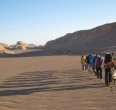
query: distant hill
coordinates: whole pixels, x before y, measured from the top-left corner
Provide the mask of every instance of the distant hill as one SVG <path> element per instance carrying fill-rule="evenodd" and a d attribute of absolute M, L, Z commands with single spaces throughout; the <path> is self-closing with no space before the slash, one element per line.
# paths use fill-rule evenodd
<path fill-rule="evenodd" d="M 110 48 L 110 50 L 113 48 L 115 48 L 116 51 L 116 22 L 114 23 L 112 23 L 99 26 L 92 29 L 87 30 L 83 30 L 72 33 L 69 33 L 64 36 L 51 41 L 48 41 L 44 47 L 44 49 L 46 52 L 57 53 L 77 53 L 87 51 L 100 49 L 98 50 L 105 50 Z"/>
<path fill-rule="evenodd" d="M 39 46 L 35 46 L 34 44 L 27 44 L 21 41 L 19 41 L 15 44 L 17 45 L 10 45 L 10 46 L 4 43 L 0 43 L 0 57 L 9 56 L 10 55 L 11 56 L 15 56 L 17 54 L 22 54 L 27 53 L 27 54 L 32 52 L 33 53 L 35 51 L 40 51 L 43 47 L 40 48 Z"/>
<path fill-rule="evenodd" d="M 8 45 L 4 43 L 0 43 L 0 46 L 4 47 L 8 47 Z"/>
<path fill-rule="evenodd" d="M 1 45 L 0 46 L 0 54 L 14 54 L 14 52 L 7 49 Z"/>
<path fill-rule="evenodd" d="M 69 33 L 64 36 L 61 37 L 51 41 L 49 41 L 43 46 L 36 46 L 33 44 L 28 44 L 21 41 L 19 41 L 14 45 L 8 46 L 7 44 L 1 43 L 0 44 L 0 56 L 3 56 L 4 53 L 6 57 L 7 55 L 5 54 L 12 54 L 10 55 L 11 57 L 18 56 L 33 56 L 46 55 L 61 54 L 74 54 L 91 53 L 103 52 L 102 53 L 109 51 L 107 52 L 116 52 L 116 22 L 113 23 L 106 24 L 93 28 L 93 29 L 77 31 L 73 33 Z M 15 55 L 12 55 L 13 54 Z"/>
<path fill-rule="evenodd" d="M 27 44 L 21 41 L 19 41 L 15 44 L 17 45 L 12 45 L 8 48 L 14 50 L 24 50 L 36 48 L 36 47 L 38 47 L 33 44 Z"/>

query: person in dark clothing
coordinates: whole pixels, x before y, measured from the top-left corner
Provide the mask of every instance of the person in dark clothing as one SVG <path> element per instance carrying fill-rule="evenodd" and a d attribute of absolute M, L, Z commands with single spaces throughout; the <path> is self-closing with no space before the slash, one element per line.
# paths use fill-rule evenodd
<path fill-rule="evenodd" d="M 102 68 L 101 67 L 97 68 L 99 67 L 96 67 L 97 78 L 100 78 L 102 81 Z"/>
<path fill-rule="evenodd" d="M 87 54 L 86 59 L 86 68 L 87 70 L 90 63 L 89 60 L 89 54 Z"/>
<path fill-rule="evenodd" d="M 112 80 L 111 72 L 111 68 L 105 68 L 105 82 L 106 86 L 110 86 L 109 85 Z"/>
<path fill-rule="evenodd" d="M 100 78 L 102 81 L 102 63 L 103 61 L 102 56 L 99 56 L 96 61 L 96 68 L 97 78 Z"/>
<path fill-rule="evenodd" d="M 105 67 L 105 82 L 106 86 L 110 86 L 109 85 L 112 80 L 111 72 L 111 68 L 109 67 Z M 104 62 L 105 64 L 105 66 L 108 62 L 112 62 L 112 57 L 110 53 L 106 53 Z"/>

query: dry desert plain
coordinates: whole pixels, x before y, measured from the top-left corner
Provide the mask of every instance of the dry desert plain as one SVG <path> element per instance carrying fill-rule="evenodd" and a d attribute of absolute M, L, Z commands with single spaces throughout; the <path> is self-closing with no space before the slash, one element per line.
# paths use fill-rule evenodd
<path fill-rule="evenodd" d="M 80 61 L 80 56 L 40 56 L 36 57 L 24 57 L 4 58 L 0 58 L 0 110 L 116 110 L 116 91 L 110 91 L 112 90 L 108 87 L 103 86 L 100 80 L 96 78 L 97 77 L 93 74 L 89 73 L 86 71 L 83 72 L 81 68 Z"/>

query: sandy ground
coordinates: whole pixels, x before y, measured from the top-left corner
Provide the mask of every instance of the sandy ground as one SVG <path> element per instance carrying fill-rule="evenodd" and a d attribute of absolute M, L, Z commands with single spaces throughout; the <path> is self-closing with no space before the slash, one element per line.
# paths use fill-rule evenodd
<path fill-rule="evenodd" d="M 111 91 L 110 87 L 106 87 L 102 85 L 101 80 L 97 79 L 95 75 L 87 72 L 88 71 L 82 71 L 80 63 L 80 57 L 78 56 L 45 56 L 41 57 L 36 57 L 14 58 L 0 58 L 0 110 L 116 110 L 116 90 Z"/>

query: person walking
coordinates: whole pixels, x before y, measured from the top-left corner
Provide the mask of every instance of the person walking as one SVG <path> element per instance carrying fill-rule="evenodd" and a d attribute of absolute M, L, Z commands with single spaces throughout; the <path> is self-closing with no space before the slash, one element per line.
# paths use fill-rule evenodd
<path fill-rule="evenodd" d="M 109 85 L 112 80 L 111 69 L 111 65 L 110 64 L 112 61 L 112 57 L 110 53 L 106 53 L 105 56 L 105 61 L 104 59 L 105 67 L 105 85 L 108 86 L 109 86 Z"/>
<path fill-rule="evenodd" d="M 94 55 L 93 54 L 89 54 L 89 60 L 90 66 L 89 64 L 89 69 L 92 74 L 93 71 L 93 65 Z"/>
<path fill-rule="evenodd" d="M 96 68 L 97 78 L 100 78 L 103 83 L 102 72 L 102 63 L 103 61 L 102 56 L 99 56 L 96 61 Z"/>
<path fill-rule="evenodd" d="M 81 63 L 83 71 L 86 70 L 86 58 L 83 54 L 81 58 Z"/>
<path fill-rule="evenodd" d="M 97 75 L 96 68 L 96 61 L 98 57 L 98 55 L 96 54 L 94 55 L 93 64 L 93 70 L 95 74 L 96 75 Z"/>
<path fill-rule="evenodd" d="M 89 54 L 87 54 L 86 57 L 86 68 L 88 71 L 89 73 L 89 65 L 90 63 L 89 58 Z"/>

